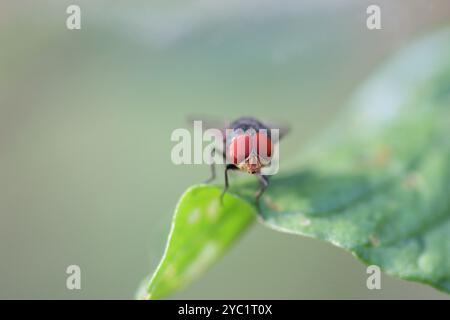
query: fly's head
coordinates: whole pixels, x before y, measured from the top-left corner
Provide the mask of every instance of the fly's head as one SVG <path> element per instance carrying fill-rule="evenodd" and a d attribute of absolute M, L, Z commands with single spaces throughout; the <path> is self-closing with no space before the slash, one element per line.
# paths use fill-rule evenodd
<path fill-rule="evenodd" d="M 251 174 L 259 173 L 261 169 L 269 165 L 272 157 L 272 141 L 265 132 L 252 130 L 245 132 L 237 132 L 228 144 L 227 153 L 228 160 L 241 170 Z"/>

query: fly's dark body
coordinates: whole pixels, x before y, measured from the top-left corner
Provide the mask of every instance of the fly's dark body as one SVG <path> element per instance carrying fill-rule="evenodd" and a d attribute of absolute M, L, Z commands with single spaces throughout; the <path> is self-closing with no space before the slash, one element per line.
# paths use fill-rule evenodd
<path fill-rule="evenodd" d="M 253 129 L 256 131 L 262 130 L 262 129 L 266 130 L 270 135 L 270 131 L 268 127 L 263 124 L 263 123 L 256 119 L 251 117 L 243 117 L 234 121 L 229 125 L 229 129 L 237 130 L 238 129 L 242 129 L 244 132 L 248 130 Z"/>
<path fill-rule="evenodd" d="M 223 128 L 221 128 L 224 135 L 223 145 L 221 149 L 224 159 L 227 159 L 229 151 L 229 147 L 227 144 L 227 138 L 225 134 L 228 128 L 234 131 L 246 132 L 249 130 L 253 130 L 260 137 L 266 139 L 271 145 L 271 139 L 270 129 L 279 129 L 279 139 L 286 134 L 288 130 L 285 128 L 277 128 L 273 126 L 267 126 L 260 121 L 252 117 L 242 117 L 230 123 Z M 261 196 L 267 188 L 269 183 L 268 176 L 261 174 L 261 164 L 255 168 L 249 169 L 249 165 L 244 164 L 240 166 L 236 163 L 227 163 L 225 169 L 224 175 L 225 183 L 221 198 L 222 200 L 229 186 L 228 170 L 240 170 L 245 171 L 256 176 L 260 184 L 260 187 L 256 194 L 256 201 L 259 206 L 259 200 Z M 214 163 L 211 164 L 211 178 L 206 181 L 208 182 L 214 180 L 216 176 Z M 216 152 L 213 149 L 213 154 Z"/>

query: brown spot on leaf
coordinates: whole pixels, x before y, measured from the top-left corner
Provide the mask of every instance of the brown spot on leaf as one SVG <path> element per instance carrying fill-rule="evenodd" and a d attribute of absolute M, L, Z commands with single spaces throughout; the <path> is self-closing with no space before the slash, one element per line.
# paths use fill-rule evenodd
<path fill-rule="evenodd" d="M 408 188 L 417 188 L 419 184 L 420 176 L 416 173 L 409 173 L 403 180 L 403 185 Z"/>
<path fill-rule="evenodd" d="M 376 166 L 383 167 L 385 166 L 391 161 L 392 157 L 392 152 L 390 148 L 386 146 L 381 146 L 377 151 L 374 158 L 374 165 Z"/>
<path fill-rule="evenodd" d="M 380 241 L 378 237 L 372 234 L 369 236 L 369 240 L 372 245 L 372 246 L 377 247 L 380 245 Z"/>
<path fill-rule="evenodd" d="M 283 211 L 282 210 L 279 205 L 276 204 L 269 196 L 265 196 L 264 198 L 264 202 L 269 209 L 279 212 Z"/>

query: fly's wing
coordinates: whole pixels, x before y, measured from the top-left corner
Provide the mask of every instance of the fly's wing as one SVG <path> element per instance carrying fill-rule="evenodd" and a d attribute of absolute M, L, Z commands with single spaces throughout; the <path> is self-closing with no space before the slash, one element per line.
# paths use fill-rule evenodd
<path fill-rule="evenodd" d="M 225 148 L 224 146 L 226 138 L 226 130 L 229 126 L 230 122 L 226 120 L 216 119 L 207 116 L 201 115 L 187 115 L 187 120 L 191 127 L 194 128 L 194 122 L 201 121 L 202 129 L 204 131 L 210 129 L 216 129 L 220 131 L 220 137 L 216 136 L 215 140 L 219 143 L 216 143 L 216 152 L 221 153 L 225 158 Z"/>
<path fill-rule="evenodd" d="M 265 122 L 265 126 L 266 125 L 268 129 L 275 129 L 279 130 L 279 140 L 280 140 L 290 132 L 290 127 L 288 124 L 284 123 L 277 123 Z"/>
<path fill-rule="evenodd" d="M 188 115 L 186 118 L 188 122 L 192 127 L 195 121 L 201 121 L 203 130 L 212 129 L 217 129 L 221 131 L 225 132 L 225 130 L 229 125 L 230 123 L 231 122 L 223 119 L 219 119 L 202 115 L 197 115 L 193 114 L 195 115 Z"/>

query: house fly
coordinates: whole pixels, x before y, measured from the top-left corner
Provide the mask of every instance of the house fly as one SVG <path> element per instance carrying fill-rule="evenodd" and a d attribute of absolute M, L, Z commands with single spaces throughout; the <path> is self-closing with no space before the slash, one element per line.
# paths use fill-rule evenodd
<path fill-rule="evenodd" d="M 211 158 L 214 158 L 216 152 L 220 152 L 223 157 L 225 165 L 224 176 L 224 188 L 221 197 L 222 200 L 229 187 L 229 181 L 228 172 L 234 170 L 239 170 L 247 173 L 256 176 L 260 185 L 255 197 L 258 204 L 260 198 L 269 185 L 269 176 L 262 173 L 262 169 L 269 166 L 274 155 L 274 144 L 279 141 L 272 141 L 272 130 L 278 130 L 278 140 L 285 136 L 289 130 L 287 126 L 281 126 L 264 123 L 252 117 L 242 117 L 230 122 L 225 122 L 220 124 L 209 121 L 204 121 L 207 128 L 219 129 L 222 134 L 223 140 L 221 144 L 212 149 Z M 211 176 L 205 183 L 213 181 L 216 177 L 215 163 L 211 161 Z"/>

